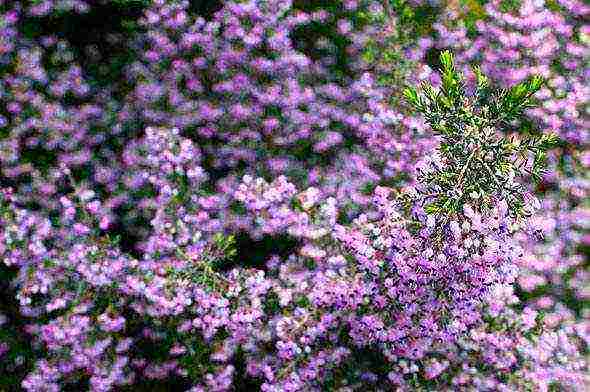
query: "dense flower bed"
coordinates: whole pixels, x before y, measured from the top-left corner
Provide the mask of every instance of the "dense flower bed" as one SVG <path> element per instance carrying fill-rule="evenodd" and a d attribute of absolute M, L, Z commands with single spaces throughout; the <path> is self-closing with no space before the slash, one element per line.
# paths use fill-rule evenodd
<path fill-rule="evenodd" d="M 318 390 L 585 390 L 589 387 L 588 348 L 590 343 L 589 190 L 590 7 L 576 0 L 520 1 L 234 0 L 205 2 L 172 0 L 66 0 L 0 1 L 0 389 L 38 391 L 79 390 L 303 391 Z"/>

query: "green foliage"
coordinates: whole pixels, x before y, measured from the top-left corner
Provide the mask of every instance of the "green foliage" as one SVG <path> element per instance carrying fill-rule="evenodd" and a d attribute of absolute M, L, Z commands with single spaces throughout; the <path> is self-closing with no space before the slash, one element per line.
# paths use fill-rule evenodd
<path fill-rule="evenodd" d="M 216 233 L 213 238 L 215 254 L 214 252 L 213 256 L 217 258 L 217 262 L 222 261 L 228 259 L 233 259 L 237 254 L 235 235 L 230 235 L 226 236 L 221 233 Z"/>
<path fill-rule="evenodd" d="M 488 79 L 478 68 L 474 70 L 476 77 L 476 92 L 472 95 L 467 95 L 464 77 L 455 68 L 453 55 L 446 50 L 440 55 L 442 85 L 438 90 L 428 83 L 423 83 L 420 92 L 413 88 L 406 89 L 403 94 L 407 101 L 418 111 L 422 113 L 436 135 L 440 136 L 441 142 L 433 163 L 422 175 L 421 182 L 426 188 L 424 193 L 434 201 L 425 208 L 428 213 L 459 212 L 464 204 L 471 199 L 477 200 L 476 204 L 482 208 L 490 206 L 492 200 L 506 200 L 513 215 L 525 215 L 527 211 L 526 189 L 515 179 L 524 176 L 529 176 L 536 181 L 540 180 L 544 169 L 546 151 L 560 144 L 556 135 L 526 135 L 522 138 L 506 137 L 500 131 L 519 119 L 525 109 L 535 106 L 534 95 L 543 85 L 543 79 L 537 76 L 507 89 L 493 89 Z"/>
<path fill-rule="evenodd" d="M 187 265 L 181 269 L 171 269 L 167 272 L 174 282 L 182 284 L 191 283 L 202 286 L 210 290 L 214 290 L 221 287 L 226 283 L 226 279 L 217 271 L 218 267 L 232 260 L 236 257 L 237 253 L 236 241 L 235 236 L 231 235 L 227 236 L 221 233 L 216 233 L 211 242 L 199 256 L 198 261 L 187 255 L 181 248 L 177 249 L 177 253 L 179 257 L 187 261 Z"/>

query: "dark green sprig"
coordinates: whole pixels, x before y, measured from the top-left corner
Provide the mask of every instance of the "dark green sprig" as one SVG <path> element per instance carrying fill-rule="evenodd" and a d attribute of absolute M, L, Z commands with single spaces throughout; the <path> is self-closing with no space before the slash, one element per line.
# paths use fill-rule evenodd
<path fill-rule="evenodd" d="M 447 50 L 440 55 L 442 84 L 440 89 L 435 89 L 430 83 L 422 83 L 420 91 L 410 87 L 403 92 L 404 97 L 418 111 L 422 113 L 434 132 L 442 138 L 435 161 L 420 175 L 421 191 L 430 201 L 426 208 L 428 213 L 459 212 L 465 203 L 471 201 L 482 209 L 490 206 L 493 200 L 505 199 L 513 215 L 524 215 L 528 212 L 525 199 L 526 189 L 516 178 L 528 176 L 537 181 L 541 179 L 545 164 L 546 152 L 558 144 L 560 140 L 554 135 L 527 136 L 509 139 L 498 132 L 522 115 L 525 110 L 535 105 L 534 95 L 542 86 L 544 81 L 541 77 L 535 76 L 509 89 L 492 89 L 489 80 L 478 67 L 474 69 L 476 80 L 476 89 L 473 95 L 466 94 L 464 77 L 456 70 L 453 55 Z"/>

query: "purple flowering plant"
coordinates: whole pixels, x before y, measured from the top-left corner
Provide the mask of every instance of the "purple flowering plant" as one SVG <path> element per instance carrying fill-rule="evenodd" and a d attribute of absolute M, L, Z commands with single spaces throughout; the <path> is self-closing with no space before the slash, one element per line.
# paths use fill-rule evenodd
<path fill-rule="evenodd" d="M 588 242 L 588 154 L 585 148 L 584 73 L 581 69 L 588 30 L 581 17 L 589 11 L 576 1 L 558 1 L 547 12 L 527 0 L 511 11 L 493 0 L 480 11 L 482 18 L 464 35 L 454 2 L 346 0 L 322 2 L 278 0 L 222 2 L 202 7 L 188 1 L 66 1 L 0 2 L 0 122 L 0 362 L 0 389 L 37 391 L 82 390 L 298 391 L 411 390 L 584 390 L 588 384 L 588 268 L 581 250 Z M 88 63 L 105 55 L 103 47 L 34 25 L 56 26 L 61 17 L 88 20 L 103 7 L 132 7 L 140 16 L 104 39 L 121 50 L 96 69 Z M 431 50 L 449 46 L 456 53 L 441 52 L 439 75 L 424 59 Z M 548 39 L 531 53 L 526 36 L 530 29 Z M 115 81 L 105 80 L 105 68 L 118 62 Z M 479 59 L 472 46 L 486 49 L 488 58 Z M 424 25 L 414 18 L 431 11 Z M 406 86 L 422 83 L 421 91 Z M 555 29 L 534 31 L 548 24 Z"/>

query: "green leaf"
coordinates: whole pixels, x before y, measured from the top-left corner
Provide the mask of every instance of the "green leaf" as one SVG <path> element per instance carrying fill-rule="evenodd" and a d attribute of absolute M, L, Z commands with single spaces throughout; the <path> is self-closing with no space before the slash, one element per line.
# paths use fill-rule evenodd
<path fill-rule="evenodd" d="M 454 57 L 453 55 L 450 51 L 446 50 L 440 54 L 440 61 L 443 67 L 442 69 L 444 73 L 454 73 Z"/>
<path fill-rule="evenodd" d="M 544 79 L 542 76 L 538 75 L 534 75 L 529 82 L 528 89 L 533 94 L 537 92 L 541 88 L 544 83 Z"/>
<path fill-rule="evenodd" d="M 422 106 L 421 103 L 419 96 L 417 92 L 414 88 L 409 87 L 405 89 L 404 88 L 403 95 L 410 104 L 417 108 L 419 108 Z"/>
<path fill-rule="evenodd" d="M 476 76 L 478 89 L 484 89 L 488 87 L 489 85 L 489 80 L 487 76 L 483 74 L 479 66 L 477 66 L 473 68 L 473 70 Z"/>
<path fill-rule="evenodd" d="M 558 135 L 554 134 L 547 134 L 541 136 L 539 142 L 538 147 L 543 150 L 546 151 L 559 146 L 562 142 Z"/>

